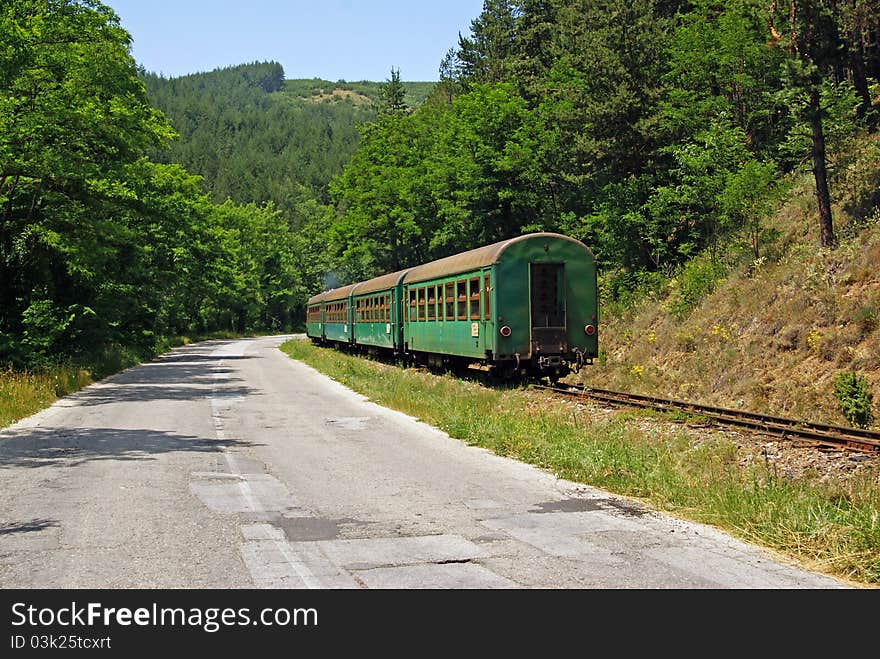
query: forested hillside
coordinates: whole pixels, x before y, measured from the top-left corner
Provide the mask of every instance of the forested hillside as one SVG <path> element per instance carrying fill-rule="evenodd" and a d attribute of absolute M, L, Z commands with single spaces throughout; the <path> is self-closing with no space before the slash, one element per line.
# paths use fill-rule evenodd
<path fill-rule="evenodd" d="M 308 219 L 310 200 L 328 204 L 328 185 L 355 153 L 360 141 L 359 126 L 374 121 L 383 102 L 383 83 L 365 81 L 354 83 L 316 79 L 286 80 L 282 66 L 276 62 L 257 62 L 169 79 L 141 71 L 151 105 L 162 111 L 181 137 L 152 155 L 157 161 L 181 164 L 204 179 L 204 186 L 217 204 L 229 198 L 241 203 L 272 203 L 295 228 L 301 228 Z M 422 103 L 436 83 L 406 83 L 405 104 L 413 108 Z"/>
<path fill-rule="evenodd" d="M 227 197 L 242 203 L 271 201 L 289 217 L 296 215 L 296 204 L 309 197 L 325 200 L 327 183 L 338 173 L 356 150 L 359 140 L 357 125 L 375 118 L 373 99 L 362 97 L 368 102 L 309 102 L 313 96 L 299 97 L 285 92 L 284 72 L 280 64 L 267 61 L 169 79 L 146 73 L 142 75 L 150 102 L 167 116 L 181 138 L 153 156 L 159 161 L 179 163 L 203 177 L 213 200 L 221 204 Z"/>
<path fill-rule="evenodd" d="M 724 239 L 746 236 L 744 253 L 758 259 L 774 236 L 763 226 L 773 200 L 787 194 L 789 172 L 812 170 L 817 197 L 816 217 L 823 247 L 836 244 L 828 185 L 840 169 L 839 155 L 860 131 L 876 127 L 877 109 L 872 103 L 880 67 L 877 0 L 852 0 L 847 2 L 736 0 L 730 2 L 637 0 L 625 3 L 602 0 L 487 0 L 469 35 L 443 61 L 441 82 L 434 96 L 414 113 L 388 113 L 369 127 L 359 150 L 331 189 L 340 213 L 328 236 L 341 269 L 351 278 L 373 274 L 533 230 L 555 230 L 580 238 L 594 249 L 602 266 L 606 297 L 616 298 L 638 288 L 658 286 L 691 258 L 705 250 L 717 251 Z M 871 204 L 853 211 L 863 218 Z"/>
<path fill-rule="evenodd" d="M 304 299 L 325 281 L 329 269 L 323 234 L 334 218 L 327 187 L 359 146 L 359 126 L 373 121 L 385 103 L 386 82 L 334 83 L 317 79 L 288 81 L 276 62 L 257 62 L 169 80 L 147 72 L 130 57 L 130 37 L 111 8 L 95 0 L 22 0 L 0 7 L 0 67 L 0 202 L 0 364 L 31 368 L 73 359 L 77 364 L 128 363 L 160 351 L 170 337 L 222 330 L 234 332 L 290 330 L 301 325 Z M 425 99 L 435 82 L 412 83 L 402 102 L 412 108 Z"/>
<path fill-rule="evenodd" d="M 110 353 L 131 355 L 122 362 L 151 355 L 171 336 L 223 329 L 232 331 L 275 330 L 293 326 L 302 299 L 316 283 L 303 281 L 314 261 L 313 248 L 289 228 L 279 209 L 259 201 L 213 200 L 203 189 L 200 177 L 175 162 L 158 158 L 177 136 L 167 118 L 151 104 L 130 49 L 130 40 L 112 9 L 94 0 L 20 0 L 0 5 L 0 322 L 0 364 L 31 368 L 71 359 L 81 364 L 102 364 Z M 259 82 L 271 88 L 279 79 L 270 75 Z"/>

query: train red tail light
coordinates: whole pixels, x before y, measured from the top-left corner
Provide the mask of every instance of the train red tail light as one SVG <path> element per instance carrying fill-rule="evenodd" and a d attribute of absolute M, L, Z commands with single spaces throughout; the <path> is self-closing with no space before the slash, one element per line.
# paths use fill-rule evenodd
<path fill-rule="evenodd" d="M 509 337 L 511 333 L 511 329 L 510 327 L 505 325 L 500 328 L 500 334 L 505 337 Z"/>
<path fill-rule="evenodd" d="M 595 327 L 593 325 L 589 324 L 584 327 L 584 329 L 585 333 L 590 336 L 594 335 L 596 331 Z"/>

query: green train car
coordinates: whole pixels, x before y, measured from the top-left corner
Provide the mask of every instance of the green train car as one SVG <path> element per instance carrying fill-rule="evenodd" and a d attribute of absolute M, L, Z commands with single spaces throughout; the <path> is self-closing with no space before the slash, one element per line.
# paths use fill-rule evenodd
<path fill-rule="evenodd" d="M 582 242 L 560 234 L 534 232 L 362 282 L 323 292 L 307 300 L 307 336 L 317 342 L 372 353 L 393 355 L 407 362 L 454 369 L 479 363 L 502 377 L 523 376 L 547 377 L 554 381 L 580 369 L 598 355 L 598 292 L 595 256 Z"/>

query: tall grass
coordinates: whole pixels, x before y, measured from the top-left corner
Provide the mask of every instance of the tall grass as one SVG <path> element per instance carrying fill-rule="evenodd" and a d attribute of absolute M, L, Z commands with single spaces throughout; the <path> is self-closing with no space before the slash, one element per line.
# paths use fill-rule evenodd
<path fill-rule="evenodd" d="M 34 371 L 15 371 L 11 369 L 0 370 L 0 429 L 41 410 L 50 405 L 59 398 L 93 383 L 92 373 L 88 370 L 77 366 L 67 364 L 50 367 Z"/>
<path fill-rule="evenodd" d="M 726 441 L 696 443 L 681 431 L 648 432 L 639 428 L 640 415 L 631 413 L 597 421 L 568 403 L 528 389 L 489 389 L 476 383 L 410 369 L 405 370 L 314 346 L 307 341 L 291 340 L 280 346 L 285 353 L 314 367 L 379 404 L 399 410 L 428 423 L 469 444 L 535 465 L 563 478 L 641 500 L 649 506 L 691 520 L 711 524 L 741 538 L 783 553 L 815 570 L 871 587 L 880 583 L 880 472 L 846 483 L 825 483 L 809 476 L 796 480 L 781 477 L 763 462 L 741 466 L 735 445 Z"/>

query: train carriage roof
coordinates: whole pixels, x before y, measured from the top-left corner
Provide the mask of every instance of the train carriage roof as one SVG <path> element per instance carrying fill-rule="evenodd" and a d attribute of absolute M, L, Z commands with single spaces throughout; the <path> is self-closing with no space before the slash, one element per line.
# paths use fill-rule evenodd
<path fill-rule="evenodd" d="M 543 232 L 526 234 L 454 255 L 411 268 L 390 273 L 362 282 L 352 284 L 326 291 L 309 298 L 308 305 L 346 299 L 352 295 L 363 295 L 393 288 L 402 282 L 414 283 L 475 270 L 498 263 L 505 250 L 515 243 L 531 240 L 550 239 L 566 241 L 577 244 L 590 254 L 590 250 L 582 242 L 562 234 Z"/>
<path fill-rule="evenodd" d="M 498 262 L 506 249 L 516 243 L 529 240 L 549 238 L 568 241 L 579 245 L 589 252 L 585 245 L 576 239 L 556 233 L 530 233 L 488 245 L 412 268 L 406 274 L 405 283 L 414 283 L 475 270 Z"/>
<path fill-rule="evenodd" d="M 311 305 L 323 302 L 333 301 L 346 298 L 353 294 L 360 295 L 364 295 L 384 290 L 388 290 L 400 284 L 402 279 L 409 270 L 402 270 L 395 272 L 386 274 L 366 281 L 348 285 L 320 293 L 308 299 L 307 304 Z"/>
<path fill-rule="evenodd" d="M 339 300 L 348 298 L 353 288 L 357 286 L 357 284 L 350 284 L 348 285 L 322 292 L 308 299 L 307 305 L 311 305 L 320 302 L 326 302 Z"/>
<path fill-rule="evenodd" d="M 411 270 L 407 269 L 383 275 L 357 284 L 353 293 L 359 296 L 391 289 L 399 285 L 404 276 Z"/>

